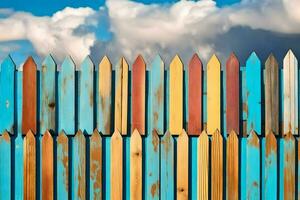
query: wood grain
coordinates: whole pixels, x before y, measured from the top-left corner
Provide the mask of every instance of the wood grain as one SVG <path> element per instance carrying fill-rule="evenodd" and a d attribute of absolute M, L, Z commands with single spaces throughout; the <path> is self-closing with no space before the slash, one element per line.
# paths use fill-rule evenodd
<path fill-rule="evenodd" d="M 277 135 L 279 134 L 279 70 L 278 63 L 276 59 L 272 53 L 268 58 L 265 63 L 265 133 L 267 133 L 271 132 L 271 131 Z"/>
<path fill-rule="evenodd" d="M 42 139 L 42 199 L 49 200 L 54 199 L 54 160 L 53 153 L 54 155 L 53 139 L 49 131 L 46 131 Z"/>
<path fill-rule="evenodd" d="M 178 55 L 176 55 L 173 59 L 170 64 L 170 86 L 169 90 L 170 100 L 169 98 L 170 103 L 169 128 L 171 134 L 174 135 L 178 135 L 181 133 L 183 126 L 183 65 Z"/>
<path fill-rule="evenodd" d="M 204 130 L 200 135 L 198 139 L 198 199 L 203 200 L 208 200 L 209 198 L 208 184 L 210 183 L 208 182 L 209 176 L 209 139 L 207 134 Z"/>
<path fill-rule="evenodd" d="M 226 172 L 227 178 L 226 176 L 227 184 L 227 190 L 226 195 L 227 193 L 227 198 L 225 199 L 237 200 L 239 197 L 239 143 L 237 135 L 234 131 L 231 131 L 227 139 L 226 150 Z"/>
<path fill-rule="evenodd" d="M 207 133 L 210 135 L 216 131 L 217 129 L 221 131 L 221 66 L 219 61 L 215 54 L 213 55 L 209 61 L 207 65 Z"/>
<path fill-rule="evenodd" d="M 191 135 L 200 135 L 200 134 L 202 130 L 202 72 L 202 63 L 197 54 L 194 54 L 194 55 L 190 61 L 189 66 L 188 77 L 188 96 L 189 94 L 188 102 L 189 109 L 188 129 L 188 134 Z"/>
<path fill-rule="evenodd" d="M 239 75 L 240 71 L 239 66 L 239 62 L 235 54 L 233 53 L 232 53 L 227 61 L 226 66 L 226 126 L 227 134 L 229 134 L 232 130 L 239 134 L 240 130 L 239 124 L 240 122 L 240 112 L 239 110 L 240 98 L 239 89 L 240 91 L 239 84 L 240 86 L 239 79 Z"/>
<path fill-rule="evenodd" d="M 218 130 L 216 130 L 213 134 L 211 142 L 211 198 L 217 200 L 217 199 L 222 200 L 223 198 L 223 140 L 222 136 Z"/>
<path fill-rule="evenodd" d="M 112 136 L 111 139 L 111 166 L 110 173 L 111 173 L 110 177 L 111 183 L 110 181 L 111 192 L 110 197 L 111 195 L 111 199 L 123 199 L 123 149 L 123 141 L 122 137 L 118 131 L 115 131 Z"/>
<path fill-rule="evenodd" d="M 140 134 L 138 130 L 134 129 L 130 139 L 130 199 L 135 200 L 141 200 L 142 198 L 142 179 L 143 181 L 142 174 L 142 169 L 143 171 L 142 164 L 143 153 L 142 150 L 142 139 Z"/>
<path fill-rule="evenodd" d="M 132 97 L 131 101 L 132 107 L 132 130 L 137 129 L 138 131 L 141 135 L 145 135 L 145 101 L 146 73 L 146 65 L 144 60 L 141 55 L 139 55 L 134 62 L 132 68 Z"/>
<path fill-rule="evenodd" d="M 295 169 L 295 160 L 296 156 L 295 151 L 295 139 L 291 132 L 289 132 L 285 135 L 284 140 L 284 187 L 284 199 L 295 199 L 296 196 L 295 195 L 296 190 L 295 189 L 295 174 L 296 176 Z"/>
<path fill-rule="evenodd" d="M 36 134 L 37 128 L 37 67 L 32 57 L 29 57 L 25 62 L 23 66 L 23 87 L 22 108 L 22 133 L 25 134 L 30 130 L 35 134 Z"/>
<path fill-rule="evenodd" d="M 99 113 L 98 115 L 97 113 L 97 127 L 100 132 L 104 135 L 110 135 L 111 133 L 111 123 L 112 101 L 112 66 L 110 61 L 107 56 L 104 56 L 99 65 L 98 74 L 98 94 L 97 109 Z"/>
<path fill-rule="evenodd" d="M 29 130 L 24 138 L 23 146 L 24 170 L 24 199 L 27 199 L 32 200 L 36 199 L 36 142 L 35 137 L 32 131 L 30 130 Z"/>
<path fill-rule="evenodd" d="M 189 139 L 187 134 L 183 129 L 177 140 L 177 199 L 182 200 L 188 200 L 189 198 Z"/>
<path fill-rule="evenodd" d="M 277 162 L 278 158 L 277 151 L 277 142 L 275 136 L 271 131 L 270 133 L 268 133 L 266 137 L 265 148 L 266 153 L 265 156 L 265 162 L 264 166 L 265 168 L 265 175 L 263 183 L 265 187 L 265 194 L 263 194 L 266 200 L 267 199 L 275 199 L 279 198 L 277 192 L 273 192 L 277 190 L 278 176 Z"/>

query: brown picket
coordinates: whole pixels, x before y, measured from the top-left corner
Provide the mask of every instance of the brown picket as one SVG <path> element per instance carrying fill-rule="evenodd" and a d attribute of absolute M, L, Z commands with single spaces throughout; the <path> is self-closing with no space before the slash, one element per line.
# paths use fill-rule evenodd
<path fill-rule="evenodd" d="M 32 131 L 30 130 L 29 130 L 26 135 L 23 142 L 23 146 L 24 172 L 24 199 L 36 199 L 36 142 L 35 137 Z"/>

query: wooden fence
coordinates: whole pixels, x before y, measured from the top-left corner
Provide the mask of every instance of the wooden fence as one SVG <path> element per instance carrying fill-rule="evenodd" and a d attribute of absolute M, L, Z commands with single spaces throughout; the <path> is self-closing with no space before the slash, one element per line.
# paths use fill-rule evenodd
<path fill-rule="evenodd" d="M 251 54 L 245 66 L 241 66 L 233 53 L 223 67 L 215 55 L 208 61 L 206 68 L 195 54 L 185 69 L 179 57 L 175 56 L 167 70 L 161 58 L 157 56 L 147 69 L 142 57 L 138 56 L 131 68 L 123 57 L 113 68 L 108 58 L 104 57 L 97 68 L 88 56 L 77 69 L 71 58 L 67 56 L 59 71 L 51 56 L 47 57 L 39 69 L 31 57 L 26 60 L 22 71 L 17 70 L 11 58 L 7 58 L 1 63 L 0 82 L 0 179 L 0 199 L 168 199 L 291 199 L 300 199 L 300 143 L 298 139 L 299 71 L 297 61 L 293 53 L 289 51 L 280 66 L 272 54 L 263 65 L 255 53 Z"/>

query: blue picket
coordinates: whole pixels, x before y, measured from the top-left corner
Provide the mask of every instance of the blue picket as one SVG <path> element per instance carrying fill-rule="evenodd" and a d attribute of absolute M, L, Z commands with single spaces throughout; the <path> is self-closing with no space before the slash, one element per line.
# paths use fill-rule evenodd
<path fill-rule="evenodd" d="M 253 131 L 252 130 L 247 140 L 247 158 L 246 163 L 247 169 L 246 178 L 247 198 L 247 199 L 251 199 L 255 200 L 256 199 L 260 199 L 260 141 L 255 132 Z"/>
<path fill-rule="evenodd" d="M 246 85 L 247 107 L 247 134 L 249 134 L 251 130 L 254 130 L 259 136 L 261 133 L 261 125 L 262 121 L 261 112 L 261 90 L 262 86 L 261 63 L 258 57 L 255 52 L 253 52 L 248 59 L 246 63 Z"/>
<path fill-rule="evenodd" d="M 12 193 L 11 186 L 12 175 L 11 170 L 11 143 L 10 134 L 9 136 L 8 132 L 4 132 L 0 137 L 0 184 L 0 199 L 11 199 L 11 191 Z"/>
<path fill-rule="evenodd" d="M 74 135 L 75 133 L 75 65 L 70 56 L 66 57 L 61 67 L 61 70 L 58 77 L 59 79 L 59 107 L 58 132 L 65 131 L 66 135 Z"/>
<path fill-rule="evenodd" d="M 295 199 L 296 195 L 295 193 L 296 191 L 296 175 L 296 167 L 295 169 L 296 160 L 295 162 L 296 154 L 295 139 L 291 132 L 290 132 L 284 137 L 283 148 L 283 153 L 284 151 L 283 160 L 283 186 L 284 190 L 283 191 L 283 195 L 284 199 Z"/>
<path fill-rule="evenodd" d="M 15 85 L 15 65 L 10 56 L 9 56 L 1 63 L 0 84 L 0 89 L 1 93 L 0 98 L 0 133 L 2 133 L 6 130 L 13 134 L 15 130 L 14 129 L 15 120 L 14 120 L 15 98 L 15 91 L 14 93 Z"/>
<path fill-rule="evenodd" d="M 69 156 L 69 151 L 68 138 L 63 131 L 62 131 L 57 138 L 57 147 L 56 153 L 57 151 L 56 166 L 57 180 L 56 184 L 57 192 L 57 197 L 61 198 L 62 199 L 68 199 L 69 189 L 70 184 L 69 183 Z"/>
<path fill-rule="evenodd" d="M 81 65 L 79 75 L 80 75 L 79 80 L 79 114 L 78 112 L 79 118 L 79 129 L 83 131 L 85 133 L 89 135 L 93 135 L 94 124 L 93 126 L 94 119 L 93 121 L 94 113 L 94 89 L 93 85 L 94 81 L 93 76 L 94 78 L 94 65 L 90 57 L 86 57 L 82 64 Z"/>
<path fill-rule="evenodd" d="M 40 121 L 40 134 L 44 134 L 46 130 L 49 130 L 56 131 L 55 121 L 56 107 L 56 64 L 51 55 L 48 55 L 44 61 L 42 65 L 42 67 L 40 71 Z"/>
<path fill-rule="evenodd" d="M 161 174 L 160 195 L 161 193 L 160 198 L 163 200 L 174 199 L 175 189 L 174 191 L 175 185 L 175 181 L 174 183 L 175 178 L 174 173 L 175 175 L 174 169 L 175 171 L 174 154 L 174 140 L 169 131 L 168 130 L 162 138 L 160 143 L 161 145 L 161 161 L 160 170 Z"/>

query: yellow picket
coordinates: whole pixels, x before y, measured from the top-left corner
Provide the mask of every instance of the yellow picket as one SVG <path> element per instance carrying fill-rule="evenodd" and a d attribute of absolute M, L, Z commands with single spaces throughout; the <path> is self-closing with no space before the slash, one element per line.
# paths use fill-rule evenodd
<path fill-rule="evenodd" d="M 116 200 L 122 199 L 123 187 L 123 144 L 122 137 L 118 131 L 116 130 L 113 134 L 111 138 L 111 183 L 110 181 L 111 187 L 111 199 Z"/>
<path fill-rule="evenodd" d="M 198 199 L 201 200 L 208 200 L 209 195 L 208 192 L 208 180 L 209 170 L 208 172 L 209 164 L 209 139 L 207 133 L 204 131 L 203 131 L 198 138 L 198 164 L 197 168 L 198 172 Z"/>

